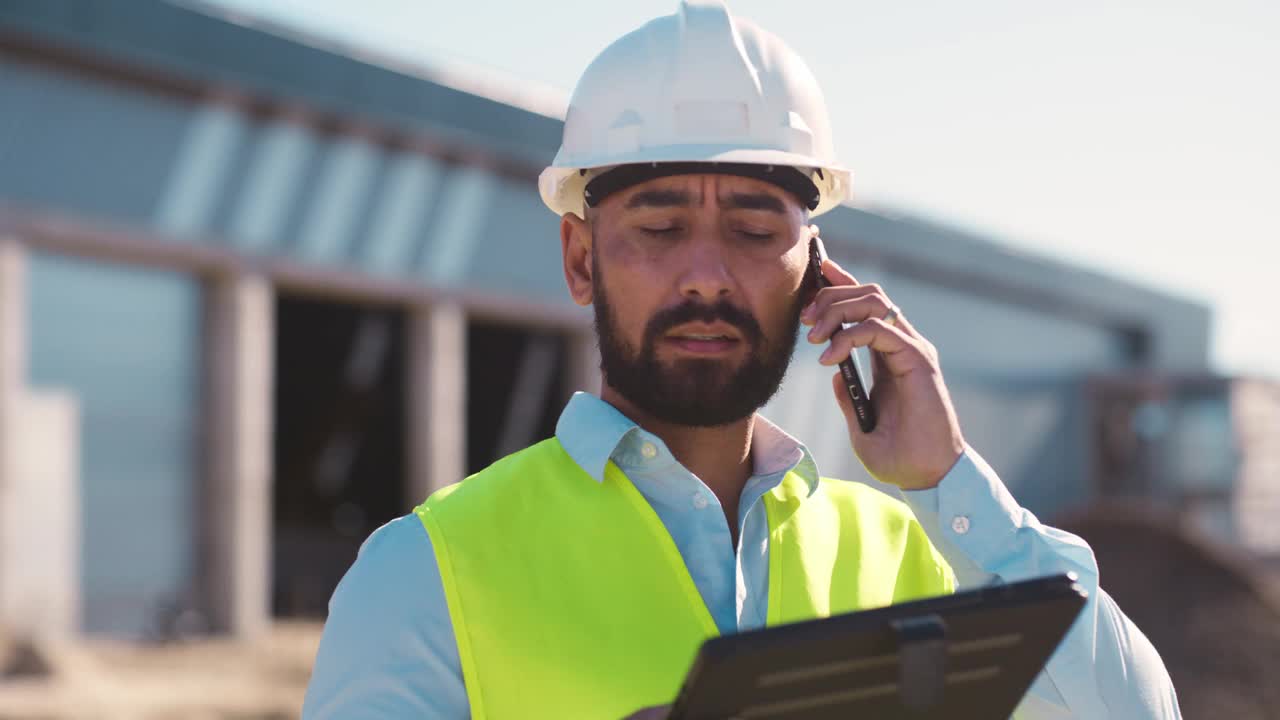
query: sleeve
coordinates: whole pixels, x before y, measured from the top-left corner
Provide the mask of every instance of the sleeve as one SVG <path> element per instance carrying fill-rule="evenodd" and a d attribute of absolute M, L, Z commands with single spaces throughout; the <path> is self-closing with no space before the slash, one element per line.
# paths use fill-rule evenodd
<path fill-rule="evenodd" d="M 901 493 L 931 539 L 951 565 L 961 589 L 1064 572 L 1074 572 L 1090 595 L 1085 608 L 1014 714 L 1018 720 L 1081 719 L 1176 720 L 1181 717 L 1172 683 L 1155 648 L 1099 586 L 1099 573 L 1091 548 L 1079 537 L 1045 525 L 1016 502 L 995 473 L 973 449 L 969 448 L 934 489 Z"/>
<path fill-rule="evenodd" d="M 331 718 L 390 718 L 424 717 L 461 720 L 470 716 L 458 653 L 441 580 L 429 537 L 418 518 L 411 514 L 392 521 L 376 531 L 363 543 L 357 558 L 334 592 L 305 698 L 302 716 L 305 720 L 327 720 Z"/>

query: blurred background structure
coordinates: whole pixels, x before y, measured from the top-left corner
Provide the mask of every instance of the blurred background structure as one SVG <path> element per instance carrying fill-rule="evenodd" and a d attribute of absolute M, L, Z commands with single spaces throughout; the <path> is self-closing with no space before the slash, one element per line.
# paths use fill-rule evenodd
<path fill-rule="evenodd" d="M 598 386 L 590 314 L 571 304 L 562 284 L 556 221 L 539 201 L 534 179 L 558 147 L 561 120 L 534 108 L 458 89 L 443 80 L 347 56 L 211 13 L 155 0 L 5 0 L 0 3 L 0 625 L 8 635 L 59 645 L 103 637 L 153 642 L 209 635 L 257 643 L 290 620 L 322 620 L 329 595 L 367 534 L 441 487 L 551 433 L 570 392 Z M 1092 507 L 1121 501 L 1157 511 L 1166 531 L 1260 560 L 1279 557 L 1280 389 L 1264 380 L 1216 377 L 1209 370 L 1210 313 L 1204 305 L 1126 280 L 1020 253 L 982 237 L 914 219 L 844 207 L 820 219 L 828 249 L 863 280 L 883 283 L 938 349 L 969 440 L 996 467 L 1019 500 L 1043 519 L 1072 518 L 1087 527 Z M 826 475 L 864 480 L 814 348 L 802 343 L 790 376 L 766 414 L 809 444 Z M 1116 597 L 1144 628 L 1143 609 Z"/>

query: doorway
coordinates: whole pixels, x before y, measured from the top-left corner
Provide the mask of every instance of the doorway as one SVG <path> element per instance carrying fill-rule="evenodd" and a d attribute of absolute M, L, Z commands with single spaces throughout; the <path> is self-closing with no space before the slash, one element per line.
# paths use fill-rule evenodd
<path fill-rule="evenodd" d="M 369 532 L 406 511 L 405 312 L 395 307 L 365 305 L 281 293 L 276 306 L 273 561 L 272 614 L 287 617 L 325 617 L 330 596 Z"/>
<path fill-rule="evenodd" d="M 570 393 L 565 370 L 568 354 L 567 337 L 562 333 L 501 323 L 477 321 L 470 324 L 468 329 L 467 408 L 467 473 L 474 473 L 506 455 L 553 436 L 560 413 Z"/>

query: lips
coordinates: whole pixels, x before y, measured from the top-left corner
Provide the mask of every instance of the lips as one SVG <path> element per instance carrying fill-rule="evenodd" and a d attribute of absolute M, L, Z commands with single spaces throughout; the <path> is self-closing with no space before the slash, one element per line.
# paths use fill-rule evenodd
<path fill-rule="evenodd" d="M 673 336 L 676 339 L 684 339 L 702 341 L 727 341 L 735 339 L 727 335 L 715 334 L 681 334 Z"/>
<path fill-rule="evenodd" d="M 666 344 L 688 353 L 703 355 L 710 355 L 726 353 L 734 348 L 740 341 L 737 334 L 725 329 L 692 329 L 687 328 L 674 331 L 664 338 Z"/>
<path fill-rule="evenodd" d="M 761 346 L 763 335 L 758 322 L 750 313 L 723 298 L 712 304 L 690 301 L 658 311 L 650 320 L 645 329 L 643 345 L 651 348 L 662 347 L 678 353 L 726 353 L 740 348 Z"/>
<path fill-rule="evenodd" d="M 672 328 L 666 335 L 670 338 L 677 338 L 703 340 L 728 340 L 735 341 L 740 339 L 741 334 L 732 325 L 722 322 L 696 322 L 694 323 L 683 323 Z"/>

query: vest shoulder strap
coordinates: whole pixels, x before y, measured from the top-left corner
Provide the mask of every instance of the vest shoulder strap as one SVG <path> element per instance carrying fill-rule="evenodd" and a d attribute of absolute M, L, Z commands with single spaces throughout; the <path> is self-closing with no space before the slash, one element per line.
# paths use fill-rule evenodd
<path fill-rule="evenodd" d="M 779 624 L 952 593 L 955 587 L 954 574 L 905 503 L 863 483 L 822 477 L 811 497 L 808 483 L 793 472 L 765 496 L 770 530 L 768 625 Z"/>

